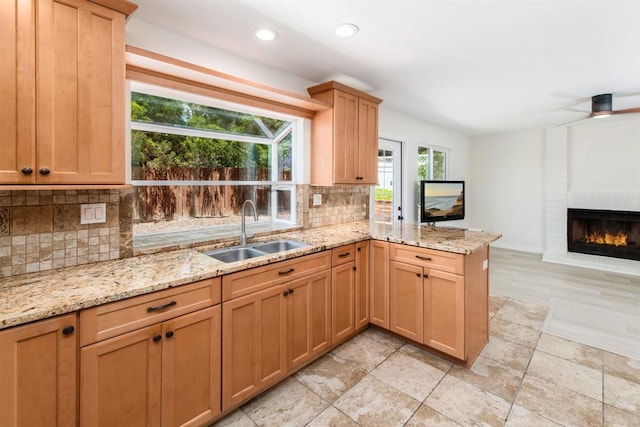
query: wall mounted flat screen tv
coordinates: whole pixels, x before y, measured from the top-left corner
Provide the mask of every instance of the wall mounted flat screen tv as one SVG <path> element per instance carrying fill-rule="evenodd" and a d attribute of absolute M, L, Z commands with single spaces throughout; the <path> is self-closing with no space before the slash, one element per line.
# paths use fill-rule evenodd
<path fill-rule="evenodd" d="M 464 219 L 465 215 L 465 193 L 464 189 L 465 185 L 465 181 L 440 181 L 424 180 L 420 182 L 420 222 L 425 223 L 442 221 L 459 220 Z"/>

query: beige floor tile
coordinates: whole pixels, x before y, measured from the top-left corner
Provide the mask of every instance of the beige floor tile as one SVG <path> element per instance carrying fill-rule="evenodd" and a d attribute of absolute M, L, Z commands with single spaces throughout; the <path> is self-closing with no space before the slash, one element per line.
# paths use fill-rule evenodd
<path fill-rule="evenodd" d="M 535 351 L 527 370 L 527 374 L 541 378 L 553 383 L 597 400 L 602 401 L 602 370 L 590 368 L 567 360 L 538 351 Z"/>
<path fill-rule="evenodd" d="M 604 427 L 621 427 L 640 426 L 640 417 L 632 414 L 626 411 L 604 404 Z"/>
<path fill-rule="evenodd" d="M 534 376 L 526 374 L 515 401 L 517 405 L 521 406 L 538 415 L 552 420 L 566 426 L 597 426 L 602 424 L 602 402 L 596 400 L 570 390 Z"/>
<path fill-rule="evenodd" d="M 406 344 L 400 348 L 399 352 L 415 358 L 436 368 L 440 370 L 445 372 L 449 370 L 454 363 L 438 356 L 424 349 L 415 346 L 411 344 Z"/>
<path fill-rule="evenodd" d="M 449 418 L 461 424 L 477 424 L 494 426 L 503 425 L 509 411 L 510 403 L 499 397 L 465 382 L 452 376 L 447 375 L 429 396 L 424 403 Z"/>
<path fill-rule="evenodd" d="M 494 360 L 501 363 L 505 366 L 518 371 L 524 370 L 528 364 L 534 349 L 514 343 L 495 337 L 490 337 L 490 340 L 481 353 L 481 356 Z"/>
<path fill-rule="evenodd" d="M 351 419 L 346 415 L 338 410 L 334 406 L 330 406 L 325 410 L 308 424 L 307 423 L 307 427 L 357 427 L 357 423 Z"/>
<path fill-rule="evenodd" d="M 478 357 L 470 369 L 457 365 L 453 366 L 449 374 L 468 383 L 490 392 L 510 402 L 514 400 L 520 384 L 524 375 L 524 370 L 517 371 L 507 367 L 496 361 L 483 357 Z"/>
<path fill-rule="evenodd" d="M 529 410 L 518 405 L 513 405 L 506 422 L 505 427 L 556 427 L 561 425 L 553 421 L 536 414 Z"/>
<path fill-rule="evenodd" d="M 293 378 L 288 378 L 274 388 L 245 404 L 242 409 L 257 426 L 283 426 L 287 425 L 294 426 L 304 425 L 313 419 L 330 405 Z"/>
<path fill-rule="evenodd" d="M 346 414 L 360 425 L 365 426 L 402 426 L 412 415 L 421 403 L 370 375 L 362 380 L 341 397 L 334 403 L 335 407 Z"/>
<path fill-rule="evenodd" d="M 333 353 L 344 360 L 350 361 L 360 365 L 369 372 L 389 356 L 396 351 L 391 348 L 360 334 L 332 351 Z"/>
<path fill-rule="evenodd" d="M 495 317 L 503 320 L 512 322 L 535 329 L 540 330 L 548 313 L 548 307 L 536 304 L 522 302 L 510 299 L 498 310 Z"/>
<path fill-rule="evenodd" d="M 489 318 L 492 318 L 507 300 L 507 297 L 499 296 L 490 296 L 489 299 Z"/>
<path fill-rule="evenodd" d="M 396 350 L 403 346 L 407 342 L 399 337 L 389 332 L 374 326 L 370 326 L 360 334 Z"/>
<path fill-rule="evenodd" d="M 490 322 L 489 329 L 491 336 L 497 337 L 502 339 L 529 347 L 535 348 L 540 334 L 539 330 L 535 329 L 512 322 L 506 321 L 495 316 Z"/>
<path fill-rule="evenodd" d="M 391 386 L 421 402 L 422 402 L 444 376 L 445 372 L 435 368 L 428 364 L 415 358 L 399 352 L 391 356 L 371 372 L 372 375 Z"/>
<path fill-rule="evenodd" d="M 537 345 L 536 350 L 573 362 L 595 369 L 602 369 L 603 352 L 602 350 L 562 338 L 547 334 L 542 333 Z"/>
<path fill-rule="evenodd" d="M 636 360 L 616 354 L 608 352 L 604 352 L 603 360 L 605 373 L 606 373 L 638 383 L 640 383 L 640 360 Z"/>
<path fill-rule="evenodd" d="M 605 403 L 632 413 L 635 415 L 640 416 L 640 384 L 626 379 L 611 375 L 605 373 L 604 378 L 604 399 Z"/>
<path fill-rule="evenodd" d="M 359 364 L 341 359 L 332 353 L 328 353 L 308 366 L 299 371 L 295 375 L 296 379 L 315 393 L 327 401 L 332 402 L 363 378 L 367 374 L 367 370 Z"/>
<path fill-rule="evenodd" d="M 223 418 L 212 425 L 216 427 L 255 427 L 256 425 L 241 409 L 237 409 L 232 413 Z"/>
<path fill-rule="evenodd" d="M 459 426 L 459 424 L 436 411 L 428 406 L 423 404 L 418 409 L 411 418 L 405 425 L 405 427 L 429 427 L 433 426 L 446 427 L 452 427 Z"/>

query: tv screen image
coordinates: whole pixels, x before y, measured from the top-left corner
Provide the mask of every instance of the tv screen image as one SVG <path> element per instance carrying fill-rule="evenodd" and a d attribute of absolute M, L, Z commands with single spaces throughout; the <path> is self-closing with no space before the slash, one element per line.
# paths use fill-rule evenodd
<path fill-rule="evenodd" d="M 421 210 L 420 217 L 420 222 L 432 222 L 464 219 L 465 213 L 464 181 L 421 181 L 420 189 L 421 199 L 420 206 Z"/>

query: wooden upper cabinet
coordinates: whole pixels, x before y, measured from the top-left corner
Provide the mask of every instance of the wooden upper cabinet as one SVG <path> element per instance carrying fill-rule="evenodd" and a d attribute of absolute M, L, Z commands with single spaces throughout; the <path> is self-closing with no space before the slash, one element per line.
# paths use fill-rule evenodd
<path fill-rule="evenodd" d="M 317 113 L 312 122 L 311 165 L 311 183 L 317 185 L 350 184 L 375 184 L 377 179 L 378 115 L 378 105 L 382 100 L 339 83 L 332 81 L 307 89 L 312 98 L 330 104 L 332 108 Z"/>
<path fill-rule="evenodd" d="M 2 117 L 3 150 L 0 159 L 0 184 L 123 184 L 125 180 L 124 124 L 125 120 L 125 73 L 124 56 L 125 14 L 86 0 L 38 0 L 26 1 L 2 0 L 3 12 L 0 16 L 2 88 L 0 98 L 10 112 Z"/>

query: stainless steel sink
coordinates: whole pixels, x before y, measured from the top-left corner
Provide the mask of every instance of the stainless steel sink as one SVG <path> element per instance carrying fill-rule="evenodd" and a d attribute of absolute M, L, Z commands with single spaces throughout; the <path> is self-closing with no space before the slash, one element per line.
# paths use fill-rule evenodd
<path fill-rule="evenodd" d="M 222 262 L 229 263 L 256 257 L 300 248 L 308 245 L 307 243 L 291 240 L 274 240 L 276 241 L 271 241 L 254 244 L 250 246 L 237 246 L 204 252 L 205 255 L 212 257 Z"/>
<path fill-rule="evenodd" d="M 271 254 L 284 251 L 301 248 L 302 247 L 307 246 L 307 244 L 302 242 L 291 240 L 276 240 L 252 245 L 252 248 Z"/>
<path fill-rule="evenodd" d="M 231 247 L 233 248 L 228 248 L 206 252 L 204 254 L 219 260 L 223 262 L 228 263 L 247 259 L 259 256 L 265 255 L 267 253 L 260 251 L 247 247 Z"/>

